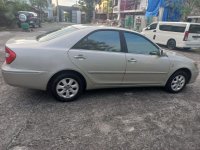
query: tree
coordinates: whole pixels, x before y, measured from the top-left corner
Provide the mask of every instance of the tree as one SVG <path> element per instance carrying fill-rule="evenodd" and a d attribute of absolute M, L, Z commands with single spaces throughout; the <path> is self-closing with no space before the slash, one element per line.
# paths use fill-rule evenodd
<path fill-rule="evenodd" d="M 86 20 L 88 23 L 92 21 L 92 19 L 95 8 L 95 6 L 94 8 L 95 4 L 99 2 L 99 0 L 79 0 L 79 2 L 78 3 L 82 11 L 86 12 Z"/>
<path fill-rule="evenodd" d="M 41 16 L 42 9 L 47 8 L 48 7 L 48 3 L 47 0 L 30 0 L 32 6 L 35 6 L 39 11 L 39 15 L 40 19 L 42 19 Z"/>
<path fill-rule="evenodd" d="M 184 4 L 182 8 L 182 9 L 181 13 L 182 11 L 183 20 L 186 20 L 189 15 L 196 14 L 200 13 L 199 11 L 200 7 L 200 0 L 184 0 Z"/>
<path fill-rule="evenodd" d="M 15 16 L 18 11 L 27 11 L 31 10 L 31 7 L 27 4 L 23 2 L 21 2 L 17 0 L 10 1 L 8 0 L 0 0 L 0 26 L 10 26 L 15 24 L 16 20 L 15 21 L 16 17 Z"/>

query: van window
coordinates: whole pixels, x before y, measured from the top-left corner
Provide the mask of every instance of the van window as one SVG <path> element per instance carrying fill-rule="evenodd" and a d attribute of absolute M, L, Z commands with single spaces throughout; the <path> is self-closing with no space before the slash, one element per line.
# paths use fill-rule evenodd
<path fill-rule="evenodd" d="M 174 32 L 178 32 L 182 33 L 185 32 L 186 27 L 187 26 L 183 24 L 183 25 L 178 26 L 174 25 L 160 25 L 159 28 L 161 31 L 167 31 Z"/>
<path fill-rule="evenodd" d="M 155 30 L 157 27 L 157 23 L 153 23 L 155 24 L 152 24 L 148 27 L 150 28 L 146 30 Z"/>
<path fill-rule="evenodd" d="M 196 25 L 192 24 L 194 25 L 191 24 L 189 29 L 189 33 L 200 33 L 200 25 Z"/>

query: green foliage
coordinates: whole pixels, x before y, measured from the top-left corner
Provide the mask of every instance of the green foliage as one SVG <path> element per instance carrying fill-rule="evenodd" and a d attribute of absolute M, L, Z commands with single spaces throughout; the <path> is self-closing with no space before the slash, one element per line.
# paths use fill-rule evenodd
<path fill-rule="evenodd" d="M 35 6 L 40 9 L 44 8 L 48 6 L 48 4 L 47 0 L 30 0 L 30 1 L 33 7 L 34 6 Z"/>
<path fill-rule="evenodd" d="M 1 19 L 0 22 L 0 26 L 4 25 L 9 26 L 15 23 L 16 22 L 15 18 L 16 20 L 15 16 L 18 11 L 26 11 L 31 10 L 31 7 L 27 4 L 23 2 L 21 2 L 17 0 L 10 1 L 8 0 L 0 0 L 0 15 Z"/>
<path fill-rule="evenodd" d="M 95 11 L 94 4 L 95 4 L 99 2 L 99 0 L 79 0 L 79 2 L 78 3 L 82 11 L 86 12 L 86 20 L 88 23 L 92 21 L 93 13 L 94 9 Z"/>
<path fill-rule="evenodd" d="M 185 0 L 184 3 L 184 4 L 181 9 L 182 17 L 183 15 L 183 20 L 186 20 L 189 15 L 192 15 L 192 13 L 196 14 L 200 13 L 200 0 Z"/>

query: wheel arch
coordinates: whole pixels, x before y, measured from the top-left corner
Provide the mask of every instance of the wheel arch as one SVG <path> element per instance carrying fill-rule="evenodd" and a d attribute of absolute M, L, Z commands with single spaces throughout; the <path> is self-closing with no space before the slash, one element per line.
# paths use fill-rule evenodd
<path fill-rule="evenodd" d="M 84 84 L 84 91 L 86 89 L 87 85 L 86 79 L 85 78 L 80 72 L 73 70 L 62 70 L 58 72 L 51 76 L 51 77 L 48 81 L 46 88 L 47 91 L 49 91 L 50 87 L 51 84 L 54 79 L 61 74 L 68 73 L 72 73 L 78 75 L 80 77 Z"/>
<path fill-rule="evenodd" d="M 192 74 L 191 70 L 185 67 L 181 68 L 180 68 L 176 70 L 171 74 L 167 80 L 166 85 L 168 81 L 172 75 L 179 71 L 183 71 L 187 73 L 188 77 L 187 82 L 188 84 L 191 79 L 192 75 Z"/>

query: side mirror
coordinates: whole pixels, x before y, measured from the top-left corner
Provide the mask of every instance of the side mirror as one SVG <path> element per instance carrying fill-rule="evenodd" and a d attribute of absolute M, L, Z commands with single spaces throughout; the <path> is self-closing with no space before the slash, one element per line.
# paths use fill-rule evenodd
<path fill-rule="evenodd" d="M 146 26 L 146 30 L 150 30 L 150 29 L 149 25 L 147 28 Z"/>
<path fill-rule="evenodd" d="M 160 55 L 159 51 L 153 51 L 149 53 L 151 54 L 149 55 L 156 55 L 160 56 Z"/>
<path fill-rule="evenodd" d="M 160 56 L 164 56 L 164 52 L 161 48 L 160 52 Z"/>

